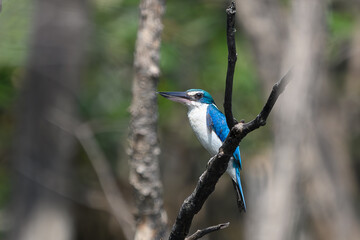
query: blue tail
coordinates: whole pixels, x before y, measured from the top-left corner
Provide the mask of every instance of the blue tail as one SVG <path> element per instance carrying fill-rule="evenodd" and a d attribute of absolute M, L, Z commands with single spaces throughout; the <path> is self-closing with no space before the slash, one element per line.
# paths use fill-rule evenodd
<path fill-rule="evenodd" d="M 240 213 L 243 209 L 245 213 L 246 211 L 246 205 L 244 196 L 241 183 L 240 174 L 239 168 L 236 168 L 236 183 L 234 180 L 233 183 L 234 187 L 236 191 L 237 199 L 237 203 Z"/>

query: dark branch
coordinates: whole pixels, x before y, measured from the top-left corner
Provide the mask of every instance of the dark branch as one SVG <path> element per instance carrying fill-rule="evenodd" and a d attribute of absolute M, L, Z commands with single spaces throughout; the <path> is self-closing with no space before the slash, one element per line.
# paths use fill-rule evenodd
<path fill-rule="evenodd" d="M 234 118 L 232 112 L 232 97 L 233 79 L 237 57 L 235 41 L 235 22 L 236 6 L 233 0 L 230 5 L 226 10 L 227 16 L 227 35 L 228 57 L 228 65 L 226 79 L 226 84 L 224 100 L 224 110 L 228 127 L 231 129 L 235 124 Z"/>
<path fill-rule="evenodd" d="M 214 156 L 210 162 L 207 170 L 201 175 L 196 187 L 190 196 L 186 199 L 181 207 L 175 223 L 170 234 L 169 240 L 183 240 L 188 234 L 194 215 L 199 212 L 207 198 L 214 190 L 216 184 L 221 176 L 226 170 L 230 158 L 242 139 L 249 133 L 258 128 L 265 125 L 268 117 L 276 101 L 285 88 L 288 83 L 288 72 L 284 77 L 279 80 L 273 87 L 272 91 L 265 105 L 259 115 L 253 120 L 248 123 L 239 123 L 234 126 L 225 140 L 217 155 Z"/>
<path fill-rule="evenodd" d="M 230 223 L 228 222 L 229 223 L 224 223 L 213 226 L 211 226 L 201 230 L 198 230 L 193 234 L 185 239 L 186 240 L 194 240 L 199 239 L 208 234 L 215 231 L 221 230 L 228 227 Z"/>
<path fill-rule="evenodd" d="M 244 128 L 248 128 L 253 130 L 260 127 L 260 126 L 264 126 L 269 115 L 275 103 L 279 96 L 284 90 L 289 81 L 289 76 L 291 73 L 291 69 L 274 85 L 269 97 L 265 105 L 260 113 L 255 119 L 248 123 L 244 124 Z"/>

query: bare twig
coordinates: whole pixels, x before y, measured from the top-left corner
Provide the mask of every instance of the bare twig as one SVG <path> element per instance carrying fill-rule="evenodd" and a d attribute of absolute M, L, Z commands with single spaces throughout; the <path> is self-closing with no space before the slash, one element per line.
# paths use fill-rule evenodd
<path fill-rule="evenodd" d="M 234 26 L 235 26 L 235 22 L 236 6 L 233 0 L 230 5 L 226 10 L 227 16 L 227 35 L 228 57 L 228 63 L 226 79 L 226 86 L 224 100 L 224 110 L 228 127 L 231 129 L 235 124 L 234 118 L 232 112 L 232 97 L 233 79 L 237 57 L 235 41 L 235 34 L 236 30 Z"/>
<path fill-rule="evenodd" d="M 58 110 L 53 110 L 52 113 L 47 116 L 47 121 L 48 121 L 64 131 L 75 136 L 87 154 L 97 176 L 101 187 L 104 193 L 105 198 L 107 201 L 111 211 L 109 211 L 115 218 L 119 224 L 127 240 L 133 239 L 135 231 L 135 223 L 131 214 L 127 203 L 126 203 L 122 194 L 118 188 L 113 174 L 110 169 L 108 162 L 104 153 L 97 142 L 89 123 L 81 123 L 76 119 L 62 111 Z"/>
<path fill-rule="evenodd" d="M 81 144 L 88 155 L 89 159 L 92 164 L 95 171 L 97 175 L 105 196 L 108 202 L 114 216 L 118 222 L 121 227 L 126 239 L 130 240 L 134 238 L 135 228 L 135 224 L 126 202 L 118 188 L 112 173 L 107 162 L 105 155 L 99 147 L 96 141 L 90 128 L 87 124 L 82 124 L 75 130 L 75 134 Z"/>
<path fill-rule="evenodd" d="M 104 211 L 108 212 L 112 214 L 107 204 L 101 204 L 106 201 L 102 193 L 101 194 L 96 191 L 92 189 L 80 189 L 81 194 L 75 193 L 69 189 L 65 189 L 50 181 L 43 181 L 44 176 L 53 176 L 59 174 L 51 170 L 45 170 L 44 174 L 33 176 L 23 169 L 19 168 L 13 168 L 14 172 L 27 180 L 48 191 L 55 195 L 82 206 L 92 209 L 100 211 Z M 64 182 L 66 181 L 64 178 Z"/>
<path fill-rule="evenodd" d="M 230 158 L 242 139 L 249 133 L 258 128 L 265 125 L 268 117 L 276 101 L 288 83 L 287 74 L 279 80 L 273 87 L 272 91 L 265 105 L 259 115 L 253 120 L 247 123 L 239 123 L 234 126 L 225 140 L 217 155 L 213 159 L 210 163 L 207 170 L 201 175 L 196 187 L 190 196 L 186 199 L 181 207 L 175 223 L 174 224 L 169 239 L 174 240 L 183 240 L 187 236 L 194 215 L 198 213 L 209 195 L 214 191 L 216 183 L 224 172 L 225 172 Z"/>
<path fill-rule="evenodd" d="M 230 223 L 228 222 L 226 223 L 224 223 L 213 226 L 211 226 L 201 230 L 198 230 L 193 234 L 185 239 L 186 240 L 194 240 L 199 239 L 208 234 L 212 232 L 224 229 L 228 227 Z"/>
<path fill-rule="evenodd" d="M 244 124 L 244 128 L 248 128 L 253 130 L 260 127 L 260 126 L 264 126 L 269 115 L 276 101 L 279 96 L 284 90 L 289 81 L 289 76 L 291 73 L 291 69 L 274 85 L 269 97 L 265 105 L 260 113 L 255 119 L 248 123 Z M 257 127 L 253 129 L 252 129 L 253 127 Z"/>

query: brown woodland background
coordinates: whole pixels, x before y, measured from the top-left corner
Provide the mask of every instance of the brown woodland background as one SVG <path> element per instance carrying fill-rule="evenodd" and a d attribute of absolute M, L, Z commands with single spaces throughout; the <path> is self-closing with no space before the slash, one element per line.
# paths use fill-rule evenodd
<path fill-rule="evenodd" d="M 202 0 L 165 1 L 143 0 L 139 12 L 139 0 L 35 0 L 3 0 L 0 15 L 0 239 L 52 239 L 56 240 L 85 239 L 158 239 L 167 236 L 183 201 L 193 190 L 210 157 L 197 140 L 187 122 L 185 107 L 157 97 L 154 91 L 182 91 L 192 88 L 201 88 L 211 93 L 220 109 L 222 108 L 227 62 L 226 29 L 226 9 L 230 1 Z M 203 228 L 225 222 L 231 222 L 228 228 L 206 235 L 205 239 L 360 239 L 360 44 L 359 0 L 237 0 L 236 40 L 238 56 L 234 79 L 233 112 L 236 119 L 250 121 L 259 113 L 274 83 L 291 68 L 291 82 L 278 100 L 266 126 L 248 135 L 240 144 L 243 163 L 242 179 L 247 205 L 247 213 L 238 214 L 232 183 L 227 176 L 221 178 L 214 192 L 194 220 L 190 233 Z M 151 68 L 141 69 L 141 60 L 154 64 Z M 144 178 L 151 180 L 154 186 L 138 184 Z M 138 161 L 145 161 L 148 166 L 139 172 Z M 150 21 L 150 26 L 139 24 L 139 19 Z M 154 31 L 141 33 L 147 26 Z M 155 50 L 147 55 L 147 48 Z"/>

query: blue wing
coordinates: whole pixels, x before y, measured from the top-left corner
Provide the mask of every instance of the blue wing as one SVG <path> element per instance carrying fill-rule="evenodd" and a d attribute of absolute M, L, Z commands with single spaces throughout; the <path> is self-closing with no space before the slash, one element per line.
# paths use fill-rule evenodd
<path fill-rule="evenodd" d="M 220 139 L 223 142 L 226 138 L 230 131 L 227 125 L 225 116 L 221 112 L 214 104 L 210 104 L 207 109 L 207 126 L 210 132 L 211 131 L 215 131 L 216 134 Z M 246 212 L 246 206 L 243 192 L 240 177 L 240 171 L 242 168 L 240 153 L 239 147 L 237 147 L 233 155 L 234 157 L 237 161 L 234 161 L 234 166 L 236 174 L 236 183 L 237 181 L 236 189 L 238 193 L 240 199 L 238 199 L 238 200 L 242 206 L 241 208 L 243 208 Z"/>
<path fill-rule="evenodd" d="M 210 104 L 207 109 L 207 125 L 209 130 L 211 131 L 211 130 L 215 131 L 215 132 L 222 142 L 225 140 L 230 131 L 227 125 L 225 116 L 218 109 L 215 105 L 211 104 Z M 242 167 L 240 153 L 239 147 L 237 147 L 233 155 L 234 157 L 238 162 L 240 169 L 242 169 Z"/>

